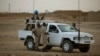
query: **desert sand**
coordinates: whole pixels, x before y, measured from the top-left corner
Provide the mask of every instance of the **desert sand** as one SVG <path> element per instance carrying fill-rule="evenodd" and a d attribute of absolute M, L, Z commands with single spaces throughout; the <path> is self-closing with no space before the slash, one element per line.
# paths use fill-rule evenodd
<path fill-rule="evenodd" d="M 95 40 L 95 43 L 91 45 L 91 47 L 89 51 L 90 52 L 85 53 L 81 53 L 78 49 L 74 49 L 72 53 L 64 53 L 61 51 L 63 50 L 58 47 L 53 47 L 53 49 L 52 49 L 47 52 L 36 51 L 32 51 L 26 50 L 28 49 L 24 46 L 23 41 L 20 41 L 18 37 L 18 30 L 23 28 L 25 23 L 25 18 L 28 18 L 26 17 L 17 17 L 19 16 L 15 17 L 15 16 L 13 17 L 0 17 L 0 56 L 100 56 L 100 22 L 92 22 L 94 21 L 90 22 L 81 22 L 81 31 L 86 32 L 87 32 L 94 35 L 93 39 Z M 66 21 L 61 19 L 60 21 L 65 22 L 63 23 L 67 23 L 70 21 Z M 56 18 L 53 20 L 57 20 Z"/>

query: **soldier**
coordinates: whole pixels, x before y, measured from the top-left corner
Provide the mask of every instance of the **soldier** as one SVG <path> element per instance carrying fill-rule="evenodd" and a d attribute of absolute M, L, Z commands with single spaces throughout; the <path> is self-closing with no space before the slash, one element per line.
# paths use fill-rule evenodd
<path fill-rule="evenodd" d="M 35 39 L 35 46 L 36 50 L 39 50 L 40 39 L 41 35 L 40 29 L 41 27 L 39 23 L 37 23 L 37 27 L 34 29 L 34 33 L 36 38 Z"/>
<path fill-rule="evenodd" d="M 78 31 L 79 31 L 76 27 L 76 23 L 72 23 L 72 26 Z"/>
<path fill-rule="evenodd" d="M 33 15 L 31 19 L 34 20 L 39 20 L 39 15 L 37 14 L 39 14 L 38 11 L 39 10 L 35 10 Z"/>
<path fill-rule="evenodd" d="M 43 25 L 41 28 L 41 34 L 43 43 L 43 47 L 42 51 L 48 51 L 45 49 L 48 43 L 47 36 L 46 28 L 46 24 L 44 22 Z"/>

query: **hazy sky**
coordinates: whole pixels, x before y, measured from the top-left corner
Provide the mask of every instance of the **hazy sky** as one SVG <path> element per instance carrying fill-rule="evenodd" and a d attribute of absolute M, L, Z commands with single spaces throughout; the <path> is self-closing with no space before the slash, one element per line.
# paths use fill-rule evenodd
<path fill-rule="evenodd" d="M 10 4 L 10 11 L 13 12 L 33 12 L 33 7 L 38 10 L 41 12 L 45 12 L 43 11 L 47 10 L 51 12 L 57 10 L 78 10 L 78 0 L 4 0 L 0 0 L 0 12 L 9 12 L 9 2 Z M 80 10 L 85 11 L 98 11 L 99 10 L 100 12 L 100 5 L 99 7 L 100 3 L 100 0 L 80 0 Z M 35 1 L 34 7 L 33 5 L 34 1 Z"/>

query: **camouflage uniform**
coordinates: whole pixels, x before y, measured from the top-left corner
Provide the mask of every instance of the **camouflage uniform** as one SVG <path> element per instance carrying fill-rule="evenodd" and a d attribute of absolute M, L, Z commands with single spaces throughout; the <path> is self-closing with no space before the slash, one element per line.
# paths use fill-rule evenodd
<path fill-rule="evenodd" d="M 46 27 L 44 26 L 42 26 L 41 31 L 42 40 L 43 44 L 43 48 L 45 48 L 47 46 L 48 42 L 47 38 Z"/>
<path fill-rule="evenodd" d="M 37 51 L 38 49 L 38 47 L 40 43 L 40 39 L 41 35 L 40 29 L 41 28 L 37 27 L 34 29 L 35 39 L 35 47 Z"/>

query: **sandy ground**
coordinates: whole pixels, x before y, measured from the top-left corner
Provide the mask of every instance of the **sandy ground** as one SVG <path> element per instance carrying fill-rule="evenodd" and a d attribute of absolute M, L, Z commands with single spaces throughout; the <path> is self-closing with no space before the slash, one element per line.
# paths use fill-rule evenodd
<path fill-rule="evenodd" d="M 35 51 L 31 51 L 27 50 L 25 46 L 24 47 L 23 42 L 18 39 L 18 30 L 22 28 L 24 25 L 24 18 L 22 17 L 12 17 L 14 18 L 8 17 L 0 17 L 0 56 L 100 56 L 100 42 L 99 44 L 100 40 L 99 42 L 100 38 L 100 22 L 82 22 L 81 25 L 81 31 L 87 32 L 92 34 L 94 35 L 95 43 L 91 45 L 90 51 L 87 53 L 82 53 L 77 49 L 75 50 L 71 53 L 63 53 L 61 49 L 59 47 L 55 47 L 51 50 L 47 52 Z"/>

